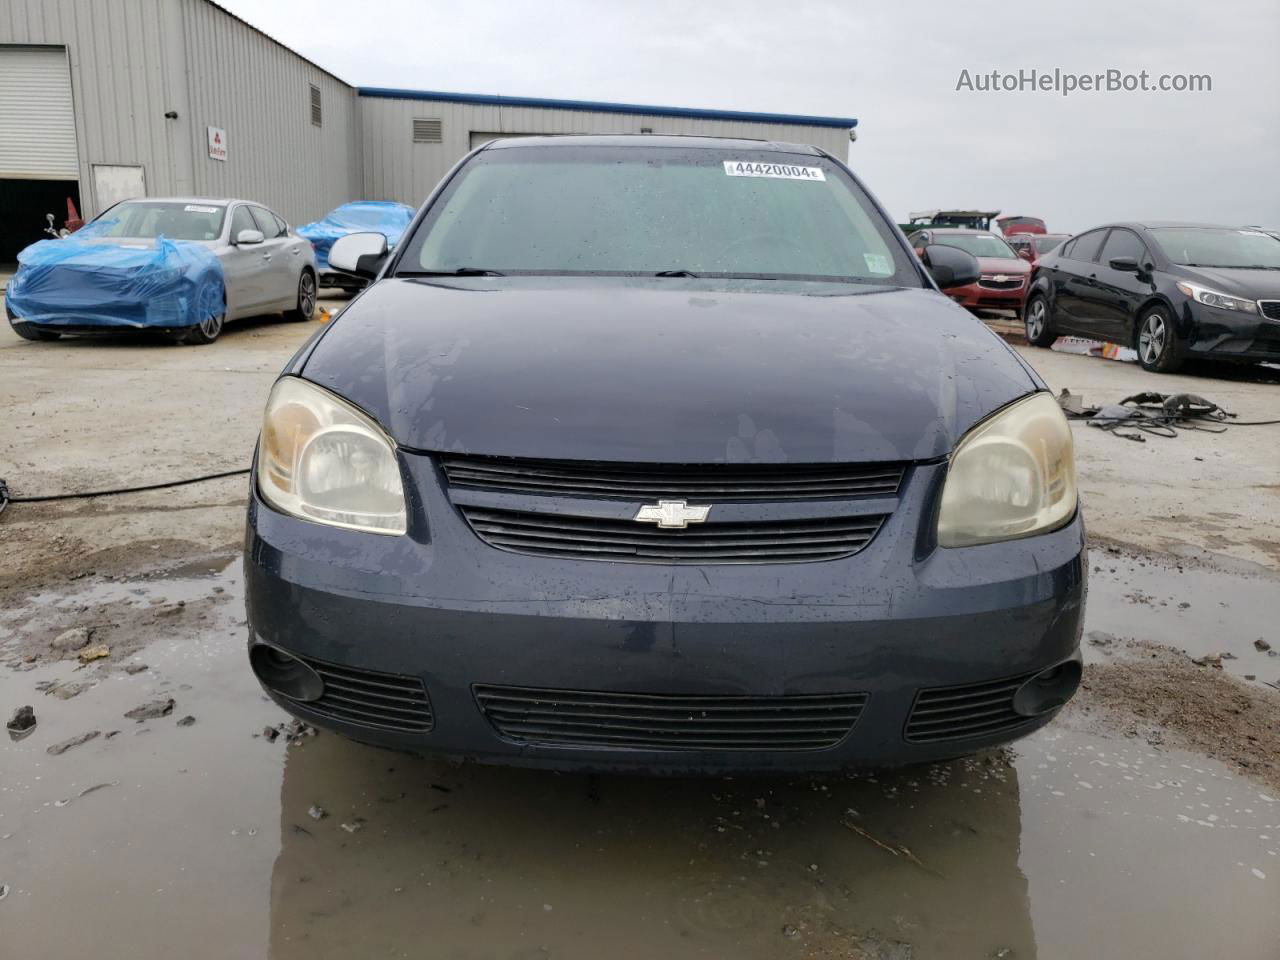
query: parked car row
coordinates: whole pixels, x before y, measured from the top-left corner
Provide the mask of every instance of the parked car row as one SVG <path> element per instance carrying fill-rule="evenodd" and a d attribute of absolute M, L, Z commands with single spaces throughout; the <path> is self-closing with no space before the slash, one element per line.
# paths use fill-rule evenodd
<path fill-rule="evenodd" d="M 280 312 L 289 320 L 309 320 L 313 315 L 321 282 L 354 291 L 365 281 L 329 268 L 325 254 L 338 237 L 355 232 L 380 230 L 392 249 L 415 212 L 405 204 L 361 202 L 343 205 L 319 221 L 294 229 L 282 217 L 263 205 L 249 200 L 193 198 L 132 199 L 118 203 L 72 234 L 36 242 L 19 253 L 18 267 L 5 292 L 5 313 L 15 333 L 27 340 L 54 340 L 65 334 L 84 334 L 126 329 L 150 329 L 175 343 L 208 344 L 216 340 L 229 320 Z"/>

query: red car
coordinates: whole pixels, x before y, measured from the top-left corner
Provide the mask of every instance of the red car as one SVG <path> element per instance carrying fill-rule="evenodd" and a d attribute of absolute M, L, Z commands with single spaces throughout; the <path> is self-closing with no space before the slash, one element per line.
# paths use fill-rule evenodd
<path fill-rule="evenodd" d="M 1034 270 L 1040 258 L 1069 239 L 1071 234 L 1015 234 L 1006 238 L 1006 242 L 1012 247 L 1017 255 L 1028 262 Z"/>
<path fill-rule="evenodd" d="M 1003 234 L 1007 237 L 1020 234 L 1033 234 L 1042 235 L 1047 233 L 1046 222 L 1039 218 L 1019 215 L 1011 215 L 997 218 L 996 222 Z"/>
<path fill-rule="evenodd" d="M 931 228 L 910 234 L 909 241 L 919 255 L 928 244 L 940 244 L 961 249 L 977 258 L 981 274 L 977 283 L 947 290 L 947 294 L 972 311 L 987 310 L 1012 311 L 1020 317 L 1027 293 L 1031 264 L 1019 257 L 1004 238 L 987 231 L 952 228 Z"/>

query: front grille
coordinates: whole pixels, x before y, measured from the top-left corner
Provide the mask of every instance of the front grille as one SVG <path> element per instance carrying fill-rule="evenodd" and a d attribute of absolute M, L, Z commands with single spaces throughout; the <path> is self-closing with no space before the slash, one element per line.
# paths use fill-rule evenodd
<path fill-rule="evenodd" d="M 1263 316 L 1269 319 L 1280 321 L 1280 300 L 1263 300 L 1259 302 L 1259 307 Z"/>
<path fill-rule="evenodd" d="M 884 519 L 882 515 L 831 517 L 816 519 L 696 524 L 679 530 L 666 530 L 629 520 L 610 520 L 541 513 L 461 506 L 461 512 L 478 536 L 490 545 L 517 553 L 584 559 L 644 562 L 693 563 L 754 563 L 829 560 L 854 554 L 873 538 Z"/>
<path fill-rule="evenodd" d="M 981 277 L 978 282 L 979 286 L 987 289 L 1000 290 L 1013 290 L 1020 289 L 1024 283 L 1024 278 L 1020 277 L 1013 277 L 1002 281 L 987 277 Z"/>
<path fill-rule="evenodd" d="M 666 497 L 720 503 L 724 502 L 764 500 L 773 502 L 896 495 L 906 467 L 900 463 L 846 464 L 656 464 L 526 459 L 445 455 L 439 460 L 450 485 L 502 492 L 611 499 L 644 500 Z"/>
<path fill-rule="evenodd" d="M 318 700 L 298 703 L 305 709 L 341 722 L 403 732 L 424 733 L 432 730 L 434 718 L 431 705 L 422 681 L 415 677 L 364 670 L 303 657 L 298 657 L 320 675 L 324 682 L 324 692 Z"/>
<path fill-rule="evenodd" d="M 474 692 L 481 711 L 501 736 L 514 741 L 534 744 L 662 750 L 815 750 L 833 747 L 849 734 L 868 699 L 865 693 L 768 696 L 698 696 L 558 690 L 476 684 Z"/>
<path fill-rule="evenodd" d="M 919 692 L 907 723 L 905 737 L 910 742 L 929 742 L 962 739 L 989 735 L 1012 730 L 1030 722 L 1032 718 L 1015 713 L 1012 705 L 1014 694 L 1033 674 L 974 684 L 928 689 Z"/>

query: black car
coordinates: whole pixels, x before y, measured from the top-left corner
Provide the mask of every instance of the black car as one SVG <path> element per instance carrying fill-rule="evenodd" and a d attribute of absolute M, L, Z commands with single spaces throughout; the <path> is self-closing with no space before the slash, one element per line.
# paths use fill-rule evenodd
<path fill-rule="evenodd" d="M 1043 725 L 1077 689 L 1086 568 L 1069 427 L 1043 382 L 1007 345 L 938 289 L 976 280 L 974 259 L 949 247 L 923 250 L 937 283 L 846 166 L 814 147 L 753 141 L 651 136 L 534 138 L 491 142 L 465 158 L 432 193 L 393 254 L 380 235 L 350 235 L 334 243 L 331 264 L 378 278 L 296 355 L 272 389 L 255 462 L 245 551 L 250 665 L 270 696 L 297 717 L 385 747 L 564 768 L 676 771 L 833 769 L 932 760 L 1010 740 Z"/>
<path fill-rule="evenodd" d="M 1059 335 L 1075 334 L 1135 348 L 1142 366 L 1151 371 L 1174 372 L 1189 358 L 1202 357 L 1247 361 L 1280 361 L 1280 241 L 1261 229 L 1181 223 L 1115 223 L 1085 232 L 1039 259 L 1024 312 L 1027 339 L 1036 346 L 1050 346 Z"/>

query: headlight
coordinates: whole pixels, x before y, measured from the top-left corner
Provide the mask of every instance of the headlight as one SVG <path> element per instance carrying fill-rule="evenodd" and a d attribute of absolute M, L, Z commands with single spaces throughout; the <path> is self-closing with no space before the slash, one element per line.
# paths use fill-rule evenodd
<path fill-rule="evenodd" d="M 1251 313 L 1257 313 L 1258 309 L 1256 301 L 1240 298 L 1208 289 L 1198 285 L 1181 281 L 1176 283 L 1177 288 L 1185 295 L 1204 305 L 1227 310 Z"/>
<path fill-rule="evenodd" d="M 267 502 L 282 512 L 308 520 L 374 533 L 403 534 L 407 528 L 404 492 L 393 443 L 373 420 L 331 393 L 293 376 L 278 380 L 268 401 L 259 447 L 257 479 L 260 492 Z"/>
<path fill-rule="evenodd" d="M 945 547 L 958 547 L 1011 539 L 1049 531 L 1068 523 L 1076 508 L 1077 496 L 1072 439 L 1066 418 L 1051 394 L 1037 393 L 1007 407 L 971 430 L 958 444 L 949 464 L 938 520 L 938 543 Z"/>

